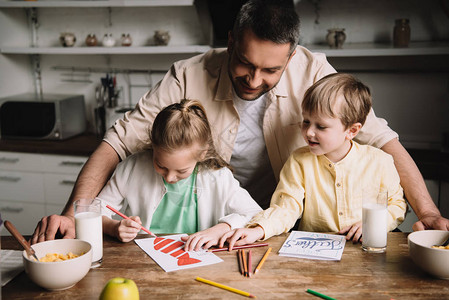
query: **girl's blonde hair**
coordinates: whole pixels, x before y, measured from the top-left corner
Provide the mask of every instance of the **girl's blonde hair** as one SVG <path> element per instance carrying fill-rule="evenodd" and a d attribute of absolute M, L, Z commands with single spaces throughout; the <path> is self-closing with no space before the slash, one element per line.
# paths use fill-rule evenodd
<path fill-rule="evenodd" d="M 207 152 L 205 158 L 198 162 L 199 170 L 203 168 L 210 169 L 219 169 L 225 167 L 230 167 L 228 163 L 221 158 L 214 146 L 210 125 L 204 108 L 199 101 L 183 99 L 181 102 L 170 105 L 164 108 L 155 118 L 152 129 L 150 133 L 151 148 L 156 147 L 164 151 L 171 152 L 185 147 L 189 147 L 197 143 Z M 200 152 L 197 157 L 200 157 Z"/>
<path fill-rule="evenodd" d="M 352 75 L 343 73 L 335 73 L 326 76 L 319 80 L 306 91 L 302 105 L 302 110 L 306 112 L 315 113 L 320 113 L 333 118 L 338 117 L 347 129 L 353 124 L 358 123 L 364 124 L 372 105 L 371 94 L 369 88 Z M 344 101 L 339 101 L 339 97 L 341 95 Z"/>

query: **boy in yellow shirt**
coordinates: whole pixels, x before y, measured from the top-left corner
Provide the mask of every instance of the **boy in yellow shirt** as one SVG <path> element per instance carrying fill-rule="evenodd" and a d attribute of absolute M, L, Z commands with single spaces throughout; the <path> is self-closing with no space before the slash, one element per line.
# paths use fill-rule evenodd
<path fill-rule="evenodd" d="M 376 196 L 380 190 L 386 190 L 388 194 L 388 230 L 393 230 L 403 221 L 406 209 L 406 205 L 399 177 L 392 157 L 381 150 L 367 145 L 361 145 L 352 140 L 361 129 L 371 108 L 371 96 L 369 88 L 349 74 L 336 73 L 324 77 L 307 90 L 302 104 L 303 118 L 301 132 L 308 145 L 293 152 L 282 169 L 279 183 L 272 197 L 270 207 L 254 216 L 245 228 L 234 230 L 224 234 L 220 240 L 220 247 L 227 241 L 231 249 L 235 245 L 242 245 L 289 231 L 300 217 L 298 230 L 324 232 L 336 232 L 346 235 L 346 239 L 359 242 L 362 235 L 362 197 Z"/>

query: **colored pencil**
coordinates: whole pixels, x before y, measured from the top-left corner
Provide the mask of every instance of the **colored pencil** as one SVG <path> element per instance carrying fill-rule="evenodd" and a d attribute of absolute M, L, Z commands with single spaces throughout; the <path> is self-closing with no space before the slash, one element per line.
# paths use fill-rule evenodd
<path fill-rule="evenodd" d="M 120 216 L 125 219 L 130 219 L 129 217 L 123 214 L 109 205 L 106 205 L 106 207 Z M 141 225 L 141 229 L 149 234 L 155 236 L 153 237 L 157 237 L 156 235 L 149 230 L 142 226 Z"/>
<path fill-rule="evenodd" d="M 248 277 L 251 277 L 252 273 L 252 253 L 250 249 L 248 252 Z"/>
<path fill-rule="evenodd" d="M 247 277 L 248 275 L 248 270 L 247 263 L 246 254 L 244 249 L 239 250 L 242 252 L 243 263 L 244 269 L 244 276 Z"/>
<path fill-rule="evenodd" d="M 262 247 L 270 245 L 267 243 L 259 243 L 257 244 L 251 244 L 240 246 L 234 246 L 232 250 L 245 249 L 247 248 Z M 219 248 L 211 249 L 207 250 L 210 252 L 216 252 L 227 251 L 230 249 L 227 247 L 223 248 Z"/>
<path fill-rule="evenodd" d="M 261 268 L 271 251 L 272 250 L 271 246 L 270 248 L 268 248 L 264 255 L 257 266 L 254 272 L 255 275 Z"/>
<path fill-rule="evenodd" d="M 310 289 L 307 289 L 307 292 L 318 297 L 323 298 L 321 299 L 332 300 L 336 300 L 336 299 L 325 295 L 318 292 L 314 291 Z"/>
<path fill-rule="evenodd" d="M 238 289 L 233 288 L 210 280 L 204 279 L 200 277 L 196 277 L 196 280 L 213 286 L 227 290 L 238 294 L 244 296 L 251 298 L 255 298 L 257 297 L 249 293 L 242 291 Z"/>
<path fill-rule="evenodd" d="M 235 253 L 237 253 L 237 257 L 239 266 L 239 270 L 242 276 L 243 274 L 244 276 L 243 263 L 242 257 L 241 255 L 241 251 L 239 250 Z"/>

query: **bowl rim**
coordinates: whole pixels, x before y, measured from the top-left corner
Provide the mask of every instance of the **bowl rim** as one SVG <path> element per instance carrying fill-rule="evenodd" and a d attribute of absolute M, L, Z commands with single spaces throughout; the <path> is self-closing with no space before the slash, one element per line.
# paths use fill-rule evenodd
<path fill-rule="evenodd" d="M 56 265 L 57 264 L 61 264 L 76 261 L 80 259 L 90 252 L 92 252 L 92 247 L 90 243 L 86 241 L 78 239 L 68 239 L 72 241 L 75 240 L 81 242 L 88 245 L 89 246 L 89 250 L 75 258 L 70 259 L 62 261 L 52 262 L 51 263 Z M 36 261 L 32 259 L 28 258 L 28 256 L 26 250 L 23 250 L 22 254 L 23 258 L 30 262 L 37 264 L 47 264 L 51 262 L 46 262 Z M 67 241 L 67 239 L 55 239 L 57 240 L 52 240 L 40 242 L 35 244 L 35 245 L 39 244 L 48 243 L 52 243 L 56 242 L 57 243 L 62 243 L 59 241 Z M 32 244 L 31 247 L 33 246 Z"/>
<path fill-rule="evenodd" d="M 407 237 L 408 242 L 420 247 L 437 251 L 445 251 L 449 252 L 449 249 L 445 249 L 433 248 L 430 246 L 422 245 L 422 244 L 412 240 L 413 237 L 422 234 L 426 234 L 422 232 L 438 232 L 445 233 L 449 234 L 449 231 L 441 230 L 423 230 L 421 231 L 415 231 L 410 233 Z"/>

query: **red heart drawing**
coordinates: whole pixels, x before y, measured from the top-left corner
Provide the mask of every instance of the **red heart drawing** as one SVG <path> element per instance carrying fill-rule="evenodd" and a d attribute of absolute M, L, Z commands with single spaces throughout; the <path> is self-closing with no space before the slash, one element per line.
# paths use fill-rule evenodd
<path fill-rule="evenodd" d="M 176 243 L 173 239 L 169 239 L 158 237 L 157 237 L 154 242 L 154 249 L 162 252 L 167 254 L 176 249 L 181 247 L 186 243 L 178 241 Z M 181 248 L 174 252 L 170 254 L 171 256 L 176 257 L 177 257 L 178 263 L 177 261 L 178 266 L 181 266 L 193 264 L 201 262 L 202 261 L 194 258 L 191 258 L 187 252 Z"/>
<path fill-rule="evenodd" d="M 194 258 L 190 258 L 189 254 L 187 253 L 184 254 L 178 258 L 178 266 L 179 266 L 194 264 L 202 261 L 199 260 Z"/>

